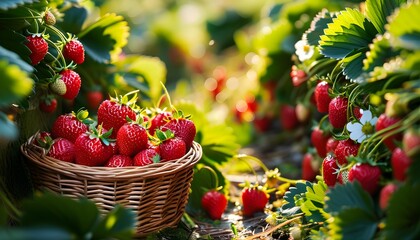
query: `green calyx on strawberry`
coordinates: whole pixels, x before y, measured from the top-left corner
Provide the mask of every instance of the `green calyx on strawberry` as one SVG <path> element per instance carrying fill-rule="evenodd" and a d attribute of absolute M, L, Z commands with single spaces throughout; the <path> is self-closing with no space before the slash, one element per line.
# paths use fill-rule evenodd
<path fill-rule="evenodd" d="M 181 139 L 185 142 L 187 152 L 191 147 L 193 142 L 196 135 L 196 128 L 194 122 L 189 119 L 190 116 L 184 116 L 182 112 L 183 111 L 175 111 L 172 115 L 171 119 L 165 124 L 161 127 L 161 130 L 164 131 L 170 130 L 175 136 Z"/>
<path fill-rule="evenodd" d="M 95 127 L 91 124 L 90 131 L 82 134 L 77 138 L 75 142 L 76 158 L 75 163 L 88 166 L 101 166 L 105 164 L 109 158 L 113 155 L 114 151 L 113 147 L 110 143 L 114 140 L 109 138 L 113 130 L 111 129 L 108 131 L 101 126 Z"/>
<path fill-rule="evenodd" d="M 156 135 L 159 139 L 158 148 L 159 154 L 160 152 L 161 162 L 163 162 L 178 159 L 182 157 L 186 154 L 187 149 L 186 148 L 186 143 L 180 138 L 175 136 L 173 132 L 171 130 L 167 130 L 164 132 L 158 129 L 157 131 L 156 129 Z"/>
<path fill-rule="evenodd" d="M 115 98 L 111 97 L 110 100 L 105 100 L 100 104 L 97 112 L 98 124 L 102 124 L 105 129 L 113 129 L 113 134 L 112 132 L 111 138 L 116 138 L 118 131 L 127 121 L 127 117 L 132 120 L 136 120 L 136 113 L 137 107 L 136 103 L 137 99 L 137 91 L 130 92 L 122 96 L 118 94 Z M 133 97 L 129 99 L 129 96 L 133 94 Z"/>
<path fill-rule="evenodd" d="M 164 125 L 171 119 L 172 115 L 172 113 L 164 110 L 157 110 L 156 114 L 153 117 L 150 122 L 150 126 L 148 129 L 150 134 L 153 135 L 155 134 L 155 130 L 158 129 Z"/>
<path fill-rule="evenodd" d="M 69 114 L 60 115 L 54 122 L 52 126 L 51 132 L 53 137 L 56 138 L 61 137 L 69 140 L 73 142 L 82 134 L 89 130 L 89 125 L 93 123 L 92 119 L 88 118 L 89 112 L 81 108 L 77 113 L 73 112 Z"/>
<path fill-rule="evenodd" d="M 250 185 L 249 182 L 243 189 L 241 193 L 241 197 L 243 209 L 242 210 L 243 216 L 248 217 L 252 217 L 255 213 L 259 212 L 263 212 L 269 199 L 269 196 L 266 189 L 264 187 L 257 185 L 259 184 L 254 185 Z"/>
<path fill-rule="evenodd" d="M 117 139 L 117 144 L 120 154 L 129 156 L 133 156 L 139 152 L 147 148 L 148 146 L 148 135 L 146 129 L 141 125 L 140 125 L 143 120 L 143 117 L 138 117 L 136 122 L 128 117 L 127 116 L 127 123 L 121 126 L 118 131 L 116 139 Z"/>

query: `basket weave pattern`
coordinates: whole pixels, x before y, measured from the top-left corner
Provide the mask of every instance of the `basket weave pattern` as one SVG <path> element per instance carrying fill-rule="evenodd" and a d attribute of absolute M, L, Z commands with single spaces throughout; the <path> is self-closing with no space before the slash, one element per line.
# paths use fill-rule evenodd
<path fill-rule="evenodd" d="M 136 230 L 139 235 L 144 235 L 177 225 L 184 212 L 189 194 L 189 190 L 193 175 L 193 166 L 201 159 L 202 153 L 201 146 L 195 141 L 188 153 L 180 159 L 162 163 L 157 163 L 139 167 L 112 168 L 108 167 L 91 167 L 65 162 L 46 156 L 45 150 L 33 144 L 36 134 L 21 146 L 21 150 L 28 159 L 28 163 L 34 185 L 38 189 L 51 191 L 74 199 L 86 197 L 94 202 L 104 214 L 112 209 L 117 203 L 133 210 L 137 215 Z"/>

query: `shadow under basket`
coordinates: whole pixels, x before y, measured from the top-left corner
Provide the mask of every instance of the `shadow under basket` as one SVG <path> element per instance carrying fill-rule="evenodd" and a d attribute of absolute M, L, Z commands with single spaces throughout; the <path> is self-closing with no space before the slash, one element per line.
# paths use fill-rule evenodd
<path fill-rule="evenodd" d="M 144 166 L 116 168 L 106 167 L 91 167 L 62 161 L 46 156 L 46 150 L 33 144 L 36 134 L 21 146 L 21 150 L 28 160 L 28 164 L 35 189 L 51 191 L 75 199 L 85 197 L 95 202 L 102 213 L 110 212 L 117 203 L 136 212 L 136 229 L 137 235 L 142 236 L 170 227 L 176 227 L 183 214 L 188 200 L 191 183 L 193 176 L 193 166 L 201 159 L 202 153 L 201 146 L 195 141 L 186 155 L 179 159 L 161 163 L 156 163 Z"/>

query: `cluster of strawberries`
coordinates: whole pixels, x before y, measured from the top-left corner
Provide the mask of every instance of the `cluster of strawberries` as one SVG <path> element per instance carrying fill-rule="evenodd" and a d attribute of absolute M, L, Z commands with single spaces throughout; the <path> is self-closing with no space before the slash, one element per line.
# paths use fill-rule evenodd
<path fill-rule="evenodd" d="M 145 114 L 145 109 L 139 113 L 136 103 L 137 93 L 129 101 L 127 95 L 108 99 L 101 103 L 97 112 L 97 122 L 88 118 L 88 113 L 85 109 L 75 113 L 60 115 L 54 122 L 50 132 L 41 132 L 36 139 L 36 144 L 48 150 L 47 156 L 64 161 L 89 166 L 123 167 L 128 166 L 142 166 L 158 162 L 163 162 L 181 158 L 188 152 L 192 145 L 196 132 L 195 124 L 188 117 L 184 117 L 180 111 L 156 111 L 152 114 Z"/>

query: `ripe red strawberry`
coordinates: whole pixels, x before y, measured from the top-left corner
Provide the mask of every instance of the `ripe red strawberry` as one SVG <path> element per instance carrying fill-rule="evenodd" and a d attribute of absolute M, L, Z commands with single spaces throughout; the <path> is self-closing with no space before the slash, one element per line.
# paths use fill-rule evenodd
<path fill-rule="evenodd" d="M 348 182 L 349 181 L 348 179 L 348 175 L 349 171 L 347 170 L 343 170 L 339 172 L 337 178 L 337 179 L 340 184 L 344 184 Z"/>
<path fill-rule="evenodd" d="M 158 148 L 149 148 L 145 149 L 136 154 L 134 158 L 134 165 L 137 166 L 142 166 L 155 163 L 160 162 L 160 156 L 158 150 Z"/>
<path fill-rule="evenodd" d="M 327 153 L 334 153 L 337 146 L 339 142 L 338 140 L 337 140 L 332 137 L 330 137 L 327 141 L 326 145 L 326 149 Z"/>
<path fill-rule="evenodd" d="M 270 127 L 271 121 L 271 117 L 267 116 L 255 116 L 253 123 L 253 125 L 257 132 L 262 133 L 268 131 L 268 130 Z"/>
<path fill-rule="evenodd" d="M 145 128 L 134 121 L 129 123 L 125 123 L 118 131 L 117 136 L 117 143 L 120 154 L 129 156 L 133 156 L 142 150 L 146 149 L 148 145 L 148 136 Z"/>
<path fill-rule="evenodd" d="M 337 181 L 337 177 L 338 169 L 339 169 L 337 163 L 336 158 L 331 155 L 326 155 L 328 156 L 324 158 L 322 165 L 322 172 L 324 181 L 327 185 L 331 187 L 335 185 Z"/>
<path fill-rule="evenodd" d="M 176 137 L 174 137 L 165 140 L 159 144 L 158 149 L 160 153 L 161 158 L 161 162 L 164 162 L 172 160 L 181 158 L 182 157 L 186 154 L 186 145 L 184 141 L 180 138 Z"/>
<path fill-rule="evenodd" d="M 44 131 L 42 131 L 38 133 L 35 138 L 34 144 L 43 148 L 48 149 L 52 145 L 53 141 L 52 136 L 51 138 L 51 133 Z"/>
<path fill-rule="evenodd" d="M 292 71 L 290 72 L 290 76 L 292 79 L 293 86 L 297 87 L 303 84 L 307 79 L 307 75 L 304 70 L 298 69 L 295 65 L 293 66 L 292 67 Z"/>
<path fill-rule="evenodd" d="M 75 163 L 88 166 L 101 166 L 105 164 L 109 158 L 111 158 L 113 154 L 113 147 L 109 143 L 108 138 L 112 131 L 107 131 L 99 125 L 98 129 L 95 129 L 88 132 L 82 134 L 76 139 L 75 144 L 76 158 Z"/>
<path fill-rule="evenodd" d="M 380 177 L 381 177 L 381 171 L 379 167 L 378 166 L 374 166 L 367 164 L 356 164 L 349 170 L 348 179 L 350 182 L 357 181 L 361 184 L 362 188 L 368 192 L 372 195 L 378 190 Z"/>
<path fill-rule="evenodd" d="M 134 120 L 136 120 L 136 114 L 133 109 L 136 105 L 135 103 L 137 99 L 137 93 L 129 101 L 128 96 L 133 93 L 129 93 L 123 96 L 118 96 L 115 98 L 111 98 L 110 100 L 106 100 L 101 103 L 98 109 L 97 114 L 98 124 L 102 124 L 105 129 L 113 129 L 112 135 L 110 137 L 115 139 L 117 135 L 119 129 L 127 122 L 127 118 Z"/>
<path fill-rule="evenodd" d="M 39 62 L 43 60 L 48 51 L 48 44 L 45 39 L 40 35 L 42 34 L 35 34 L 26 37 L 27 41 L 25 44 L 30 50 L 31 52 L 30 56 L 31 61 L 34 66 L 38 64 Z"/>
<path fill-rule="evenodd" d="M 357 156 L 360 145 L 361 144 L 356 143 L 352 140 L 350 139 L 346 139 L 348 140 L 340 140 L 335 149 L 334 153 L 338 162 L 338 164 L 343 165 L 348 164 L 347 157 L 352 156 Z"/>
<path fill-rule="evenodd" d="M 186 118 L 182 117 L 180 118 L 172 118 L 171 120 L 161 127 L 161 130 L 164 131 L 170 130 L 174 133 L 175 137 L 177 137 L 181 139 L 185 142 L 187 152 L 191 147 L 193 142 L 196 134 L 196 128 L 194 122 Z"/>
<path fill-rule="evenodd" d="M 242 190 L 241 195 L 243 209 L 242 210 L 243 216 L 248 217 L 252 216 L 255 213 L 264 211 L 265 207 L 268 202 L 269 197 L 267 193 L 262 189 L 259 187 L 246 187 Z"/>
<path fill-rule="evenodd" d="M 328 111 L 329 115 L 329 120 L 331 124 L 334 128 L 343 128 L 347 123 L 348 122 L 347 117 L 347 111 L 348 99 L 340 96 L 333 99 L 332 99 L 329 105 Z"/>
<path fill-rule="evenodd" d="M 164 112 L 160 112 L 153 117 L 151 121 L 151 124 L 149 129 L 149 133 L 152 135 L 156 134 L 155 133 L 155 130 L 166 124 L 171 118 L 172 114 L 170 112 L 162 111 Z"/>
<path fill-rule="evenodd" d="M 227 199 L 225 195 L 215 190 L 210 190 L 203 195 L 201 199 L 201 204 L 204 210 L 205 210 L 212 220 L 220 220 L 222 215 L 226 209 L 227 205 Z"/>
<path fill-rule="evenodd" d="M 91 120 L 87 118 L 89 112 L 82 110 L 77 112 L 77 114 L 73 112 L 71 113 L 58 116 L 54 123 L 53 123 L 51 131 L 53 138 L 57 138 L 59 137 L 67 139 L 74 143 L 78 136 L 88 131 L 88 124 Z"/>
<path fill-rule="evenodd" d="M 391 164 L 393 171 L 393 175 L 396 180 L 403 181 L 406 179 L 407 175 L 407 170 L 411 164 L 411 160 L 405 153 L 401 148 L 395 148 L 392 153 L 391 160 Z"/>
<path fill-rule="evenodd" d="M 324 131 L 317 126 L 312 130 L 311 137 L 311 142 L 314 147 L 315 147 L 318 154 L 321 158 L 327 157 L 326 156 L 327 152 L 326 147 L 327 142 L 330 137 L 330 135 L 329 133 Z"/>
<path fill-rule="evenodd" d="M 45 98 L 40 99 L 39 106 L 40 110 L 43 112 L 47 113 L 51 113 L 55 111 L 57 107 L 57 100 L 55 98 L 47 97 Z"/>
<path fill-rule="evenodd" d="M 330 89 L 329 84 L 325 81 L 320 81 L 316 86 L 314 92 L 315 99 L 317 110 L 321 113 L 328 113 L 329 107 L 329 105 L 332 99 L 331 98 L 329 95 L 328 90 Z"/>
<path fill-rule="evenodd" d="M 124 155 L 113 155 L 107 162 L 105 165 L 107 167 L 120 167 L 133 166 L 133 161 L 131 158 L 131 157 Z"/>
<path fill-rule="evenodd" d="M 409 157 L 414 159 L 413 157 L 418 155 L 420 152 L 420 132 L 418 129 L 410 128 L 404 132 L 402 142 L 402 146 L 404 151 Z"/>
<path fill-rule="evenodd" d="M 80 64 L 84 62 L 85 54 L 84 48 L 82 43 L 76 39 L 73 39 L 66 43 L 66 44 L 63 49 L 63 55 L 65 58 L 70 60 L 76 63 L 76 64 Z"/>
<path fill-rule="evenodd" d="M 70 69 L 66 69 L 60 72 L 60 79 L 65 83 L 66 87 L 66 91 L 64 95 L 60 95 L 64 98 L 69 100 L 73 100 L 78 94 L 80 90 L 81 84 L 81 79 L 78 73 Z"/>
<path fill-rule="evenodd" d="M 396 117 L 391 117 L 387 116 L 384 112 L 379 117 L 376 124 L 376 131 L 380 131 L 396 124 L 401 121 L 401 119 Z M 397 133 L 386 138 L 384 138 L 383 142 L 390 151 L 393 151 L 396 147 L 395 141 L 401 141 L 402 139 L 402 135 L 401 133 Z M 389 131 L 387 131 L 383 134 L 385 135 L 389 134 Z"/>
<path fill-rule="evenodd" d="M 315 161 L 313 156 L 311 153 L 307 153 L 303 156 L 302 167 L 302 179 L 309 181 L 314 181 L 316 176 L 318 172 L 317 169 L 315 171 L 313 161 Z"/>
<path fill-rule="evenodd" d="M 86 97 L 87 105 L 89 108 L 90 109 L 97 109 L 101 103 L 104 99 L 103 93 L 99 90 L 91 90 L 86 93 Z"/>
<path fill-rule="evenodd" d="M 360 119 L 361 119 L 361 118 L 363 114 L 361 109 L 359 108 L 361 107 L 354 107 L 353 110 L 353 114 L 355 118 Z"/>
<path fill-rule="evenodd" d="M 70 141 L 66 139 L 62 138 L 58 138 L 53 141 L 53 143 L 50 148 L 47 155 L 56 159 L 58 159 L 67 162 L 74 162 L 75 160 L 75 151 L 74 144 Z"/>
<path fill-rule="evenodd" d="M 280 118 L 281 126 L 286 130 L 291 130 L 295 129 L 298 125 L 299 123 L 297 117 L 296 112 L 294 107 L 289 105 L 282 105 L 280 109 Z"/>
<path fill-rule="evenodd" d="M 381 189 L 379 197 L 379 205 L 381 209 L 385 211 L 387 209 L 389 201 L 392 196 L 392 194 L 396 191 L 398 187 L 394 183 L 390 183 L 386 185 Z"/>

